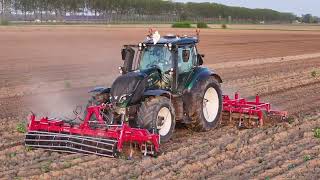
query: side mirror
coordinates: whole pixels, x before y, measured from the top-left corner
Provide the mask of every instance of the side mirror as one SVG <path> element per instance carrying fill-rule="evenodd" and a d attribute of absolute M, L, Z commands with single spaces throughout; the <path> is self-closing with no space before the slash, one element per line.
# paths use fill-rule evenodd
<path fill-rule="evenodd" d="M 122 49 L 121 52 L 122 60 L 125 60 L 126 59 L 127 51 L 126 49 Z"/>
<path fill-rule="evenodd" d="M 183 62 L 188 62 L 189 60 L 190 54 L 190 50 L 183 50 L 182 53 Z"/>
<path fill-rule="evenodd" d="M 198 63 L 199 66 L 203 65 L 203 59 L 204 55 L 203 54 L 199 54 L 197 55 Z"/>
<path fill-rule="evenodd" d="M 135 55 L 135 51 L 134 49 L 130 47 L 127 47 L 121 50 L 122 61 L 123 60 L 124 62 L 122 70 L 124 74 L 125 73 L 129 72 L 133 70 L 133 63 Z"/>

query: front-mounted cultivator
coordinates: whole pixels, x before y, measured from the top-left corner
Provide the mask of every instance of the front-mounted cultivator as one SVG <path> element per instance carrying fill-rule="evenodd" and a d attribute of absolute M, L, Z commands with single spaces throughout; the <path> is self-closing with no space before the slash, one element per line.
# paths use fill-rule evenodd
<path fill-rule="evenodd" d="M 28 132 L 25 139 L 25 144 L 31 147 L 48 149 L 54 151 L 79 153 L 90 154 L 94 154 L 102 156 L 113 157 L 117 156 L 120 151 L 121 153 L 125 143 L 137 143 L 145 155 L 155 155 L 159 150 L 159 135 L 150 133 L 147 129 L 130 128 L 128 124 L 124 123 L 124 118 L 122 124 L 106 125 L 101 113 L 101 110 L 108 108 L 108 105 L 102 104 L 104 105 L 92 106 L 87 108 L 87 113 L 82 123 L 77 125 L 64 122 L 64 120 L 50 119 L 47 117 L 36 120 L 34 113 L 30 117 L 30 122 L 28 126 Z M 98 125 L 96 121 L 90 121 L 93 116 L 97 117 Z"/>
<path fill-rule="evenodd" d="M 137 146 L 144 155 L 158 155 L 160 143 L 169 142 L 174 132 L 176 122 L 183 123 L 190 129 L 196 131 L 207 131 L 215 128 L 225 122 L 232 122 L 236 119 L 239 127 L 248 127 L 263 126 L 272 117 L 277 117 L 281 119 L 286 116 L 286 112 L 272 111 L 269 103 L 261 103 L 258 95 L 253 102 L 239 97 L 237 93 L 234 98 L 222 94 L 221 84 L 223 79 L 213 70 L 203 66 L 204 55 L 199 53 L 197 46 L 199 42 L 199 30 L 196 36 L 187 36 L 169 35 L 161 37 L 159 33 L 151 30 L 146 39 L 137 45 L 125 45 L 121 52 L 123 64 L 119 69 L 121 75 L 115 79 L 110 88 L 99 87 L 92 90 L 93 95 L 88 104 L 83 116 L 79 116 L 80 112 L 75 112 L 76 117 L 74 121 L 44 117 L 37 119 L 35 115 L 31 114 L 25 141 L 26 146 L 48 149 L 55 151 L 91 154 L 112 157 L 118 156 L 129 145 L 131 150 Z"/>

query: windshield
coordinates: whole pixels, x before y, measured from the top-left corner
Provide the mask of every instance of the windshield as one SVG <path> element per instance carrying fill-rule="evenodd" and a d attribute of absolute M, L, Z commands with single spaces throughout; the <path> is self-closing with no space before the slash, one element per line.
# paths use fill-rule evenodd
<path fill-rule="evenodd" d="M 157 67 L 163 72 L 169 71 L 172 66 L 172 55 L 168 48 L 163 46 L 149 46 L 151 47 L 146 47 L 142 52 L 140 63 L 140 66 L 139 66 L 141 70 L 146 69 L 153 67 Z"/>

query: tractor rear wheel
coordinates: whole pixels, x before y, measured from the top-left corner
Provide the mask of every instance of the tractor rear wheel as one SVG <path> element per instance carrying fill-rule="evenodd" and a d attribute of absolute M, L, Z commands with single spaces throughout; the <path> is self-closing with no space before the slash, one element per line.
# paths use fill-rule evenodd
<path fill-rule="evenodd" d="M 219 82 L 215 78 L 210 76 L 206 79 L 200 80 L 195 88 L 192 92 L 191 105 L 195 108 L 194 112 L 191 117 L 192 123 L 187 126 L 196 131 L 206 131 L 216 127 L 219 123 L 222 109 L 222 95 L 221 88 Z"/>
<path fill-rule="evenodd" d="M 149 130 L 149 132 L 159 134 L 160 136 L 160 140 L 161 142 L 165 142 L 169 141 L 172 135 L 175 128 L 175 112 L 172 103 L 171 103 L 169 98 L 161 96 L 157 96 L 159 97 L 154 97 L 148 98 L 143 102 L 138 111 L 137 116 L 137 122 L 139 127 L 142 128 Z"/>

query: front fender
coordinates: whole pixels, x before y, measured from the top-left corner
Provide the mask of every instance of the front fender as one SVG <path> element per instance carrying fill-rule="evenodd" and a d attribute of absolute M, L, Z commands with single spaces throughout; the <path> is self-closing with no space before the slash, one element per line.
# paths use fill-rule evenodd
<path fill-rule="evenodd" d="M 144 97 L 155 96 L 162 96 L 171 97 L 171 92 L 165 90 L 157 89 L 155 90 L 149 90 L 145 91 L 143 95 Z"/>
<path fill-rule="evenodd" d="M 187 85 L 186 84 L 186 88 L 189 92 L 193 87 L 197 86 L 196 85 L 199 81 L 208 77 L 211 76 L 215 77 L 219 83 L 221 83 L 223 82 L 220 76 L 213 70 L 207 69 L 209 68 L 197 67 L 199 68 L 194 69 L 194 71 L 191 79 Z"/>
<path fill-rule="evenodd" d="M 101 93 L 99 94 L 104 93 L 110 93 L 111 88 L 100 87 L 96 87 L 92 89 L 87 93 Z"/>

